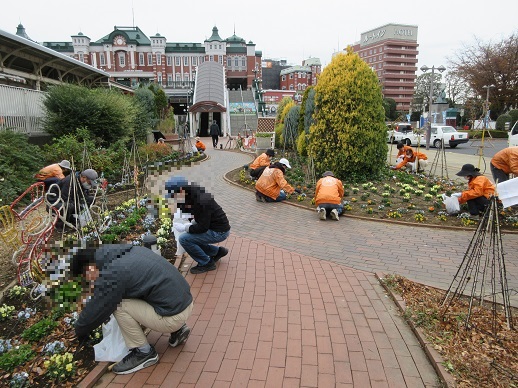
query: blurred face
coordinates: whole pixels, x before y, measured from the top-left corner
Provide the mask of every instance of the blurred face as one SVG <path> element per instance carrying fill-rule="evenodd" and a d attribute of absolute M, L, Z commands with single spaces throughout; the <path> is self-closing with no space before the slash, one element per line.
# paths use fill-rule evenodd
<path fill-rule="evenodd" d="M 99 271 L 95 265 L 89 265 L 86 267 L 85 276 L 86 280 L 92 283 L 97 279 L 99 275 Z"/>
<path fill-rule="evenodd" d="M 413 155 L 413 153 L 408 151 L 406 153 L 406 157 L 411 158 Z"/>

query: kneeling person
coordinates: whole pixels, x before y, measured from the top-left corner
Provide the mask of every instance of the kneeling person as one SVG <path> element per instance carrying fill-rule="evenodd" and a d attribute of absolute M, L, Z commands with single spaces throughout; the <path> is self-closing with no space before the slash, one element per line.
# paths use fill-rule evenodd
<path fill-rule="evenodd" d="M 270 166 L 271 162 L 271 159 L 275 154 L 273 149 L 268 149 L 256 158 L 249 167 L 250 169 L 250 176 L 257 180 L 261 176 L 263 172 L 266 167 Z"/>
<path fill-rule="evenodd" d="M 301 191 L 295 189 L 287 183 L 284 177 L 285 169 L 291 167 L 288 160 L 283 157 L 280 161 L 275 163 L 270 166 L 265 168 L 261 176 L 257 181 L 256 186 L 256 200 L 262 202 L 279 202 L 285 200 L 287 197 L 286 192 L 290 194 Z"/>
<path fill-rule="evenodd" d="M 339 215 L 343 212 L 343 207 L 341 200 L 344 194 L 343 184 L 339 179 L 335 178 L 333 172 L 327 170 L 322 176 L 322 178 L 317 182 L 315 194 L 315 201 L 320 220 L 325 220 L 329 213 L 333 220 L 339 220 Z"/>
<path fill-rule="evenodd" d="M 495 194 L 495 187 L 488 178 L 480 174 L 479 169 L 474 167 L 472 164 L 465 164 L 457 174 L 455 175 L 465 177 L 468 181 L 468 190 L 464 191 L 461 193 L 455 193 L 451 195 L 458 198 L 460 204 L 467 203 L 469 212 L 472 216 L 483 216 L 486 208 L 489 203 L 489 198 Z"/>
<path fill-rule="evenodd" d="M 131 352 L 113 367 L 113 372 L 117 374 L 128 374 L 158 363 L 158 355 L 153 346 L 148 342 L 141 325 L 161 333 L 171 333 L 169 344 L 174 347 L 186 341 L 191 330 L 185 324 L 193 309 L 193 300 L 188 283 L 175 267 L 164 258 L 147 248 L 125 244 L 108 244 L 93 248 L 79 249 L 72 257 L 70 266 L 73 276 L 85 274 L 86 279 L 93 283 L 93 296 L 86 304 L 75 324 L 75 333 L 80 340 L 86 337 L 113 314 L 120 328 L 125 342 Z"/>

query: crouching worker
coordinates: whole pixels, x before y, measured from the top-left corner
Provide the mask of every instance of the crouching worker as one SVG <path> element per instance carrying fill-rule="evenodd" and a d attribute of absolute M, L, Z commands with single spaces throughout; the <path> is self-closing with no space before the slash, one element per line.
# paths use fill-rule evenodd
<path fill-rule="evenodd" d="M 458 193 L 453 193 L 452 196 L 456 196 L 458 199 L 460 204 L 467 203 L 469 212 L 472 216 L 482 216 L 484 213 L 486 208 L 489 203 L 489 198 L 495 194 L 495 187 L 489 179 L 479 173 L 480 170 L 471 164 L 465 164 L 457 174 L 455 175 L 465 177 L 468 181 L 468 190 Z"/>
<path fill-rule="evenodd" d="M 33 176 L 36 180 L 44 182 L 45 190 L 47 190 L 52 184 L 57 183 L 63 179 L 71 173 L 71 166 L 69 160 L 62 160 L 61 162 L 49 165 L 43 168 L 36 174 Z"/>
<path fill-rule="evenodd" d="M 210 193 L 206 192 L 204 188 L 188 182 L 184 177 L 176 176 L 169 179 L 164 186 L 167 192 L 165 197 L 174 199 L 177 208 L 183 213 L 190 213 L 193 219 L 193 223 L 173 223 L 173 227 L 180 233 L 178 241 L 186 252 L 199 264 L 190 269 L 190 273 L 197 274 L 215 270 L 217 261 L 228 254 L 228 248 L 211 245 L 226 240 L 230 232 L 230 225 L 225 213 Z"/>
<path fill-rule="evenodd" d="M 332 219 L 338 221 L 339 217 L 343 210 L 343 206 L 341 202 L 344 193 L 343 184 L 339 179 L 335 178 L 333 172 L 329 171 L 323 172 L 323 174 L 321 179 L 317 182 L 315 194 L 315 202 L 317 206 L 317 211 L 321 220 L 326 220 L 328 213 Z"/>
<path fill-rule="evenodd" d="M 76 336 L 82 340 L 109 318 L 113 314 L 119 326 L 126 345 L 131 351 L 111 369 L 117 374 L 129 374 L 157 363 L 159 358 L 153 346 L 148 342 L 141 325 L 161 333 L 171 333 L 169 345 L 174 347 L 185 342 L 191 330 L 185 324 L 191 314 L 193 307 L 193 300 L 188 283 L 175 267 L 164 258 L 147 248 L 125 244 L 106 244 L 98 247 L 79 249 L 73 255 L 70 262 L 71 273 L 75 276 L 84 275 L 86 280 L 93 283 L 93 295 L 83 308 L 75 325 Z"/>
<path fill-rule="evenodd" d="M 271 162 L 271 159 L 275 154 L 273 149 L 268 149 L 256 158 L 249 167 L 250 169 L 250 175 L 253 179 L 257 180 L 261 176 L 263 172 L 266 167 L 270 166 Z"/>
<path fill-rule="evenodd" d="M 407 166 L 409 167 L 411 172 L 422 171 L 424 170 L 428 163 L 427 161 L 427 157 L 424 153 L 416 152 L 412 149 L 407 149 L 405 152 L 405 156 L 403 160 L 394 167 L 390 168 L 398 170 Z"/>
<path fill-rule="evenodd" d="M 201 141 L 199 137 L 196 137 L 195 139 L 196 141 L 195 146 L 198 152 L 204 152 L 206 149 L 206 147 L 202 141 Z"/>
<path fill-rule="evenodd" d="M 288 159 L 283 158 L 278 162 L 276 162 L 268 167 L 265 168 L 261 176 L 257 181 L 255 186 L 256 188 L 256 200 L 260 202 L 279 202 L 287 199 L 286 192 L 290 194 L 296 192 L 300 193 L 300 190 L 294 188 L 288 184 L 284 177 L 286 168 L 291 168 Z"/>
<path fill-rule="evenodd" d="M 400 141 L 400 142 L 397 143 L 398 154 L 396 156 L 396 165 L 403 161 L 407 150 L 411 150 L 413 151 L 412 147 L 409 146 Z"/>

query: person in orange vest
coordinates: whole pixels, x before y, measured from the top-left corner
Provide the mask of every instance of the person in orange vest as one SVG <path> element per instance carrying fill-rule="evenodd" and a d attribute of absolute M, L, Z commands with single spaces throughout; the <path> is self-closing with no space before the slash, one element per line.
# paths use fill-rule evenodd
<path fill-rule="evenodd" d="M 335 178 L 332 171 L 325 171 L 323 174 L 321 179 L 317 182 L 315 194 L 315 201 L 320 220 L 326 220 L 328 214 L 330 214 L 331 219 L 338 221 L 339 217 L 343 210 L 343 206 L 341 200 L 344 194 L 344 190 L 342 182 L 339 179 Z"/>
<path fill-rule="evenodd" d="M 271 159 L 275 154 L 273 149 L 267 149 L 264 153 L 260 154 L 249 166 L 250 170 L 250 176 L 257 180 L 261 175 L 266 167 L 270 166 L 271 162 Z"/>
<path fill-rule="evenodd" d="M 71 166 L 69 160 L 62 160 L 61 162 L 49 165 L 39 170 L 40 171 L 33 176 L 36 180 L 44 182 L 45 190 L 47 190 L 49 186 L 60 181 L 70 174 L 71 170 Z"/>
<path fill-rule="evenodd" d="M 500 183 L 509 180 L 509 174 L 512 173 L 516 178 L 518 175 L 518 146 L 506 148 L 496 153 L 491 160 L 490 167 L 493 177 L 494 181 Z"/>
<path fill-rule="evenodd" d="M 261 176 L 257 181 L 255 186 L 256 188 L 256 200 L 259 202 L 279 202 L 285 200 L 287 197 L 286 192 L 290 194 L 296 192 L 300 193 L 300 189 L 295 189 L 287 183 L 284 177 L 285 169 L 287 168 L 291 168 L 289 161 L 284 157 L 270 166 L 265 168 Z"/>
<path fill-rule="evenodd" d="M 427 166 L 427 156 L 423 153 L 418 152 L 414 152 L 413 149 L 405 150 L 405 158 L 399 163 L 394 167 L 391 168 L 396 170 L 400 169 L 405 166 L 409 166 L 412 172 L 421 171 Z"/>
<path fill-rule="evenodd" d="M 402 142 L 398 142 L 397 145 L 398 153 L 396 156 L 396 164 L 398 164 L 403 160 L 405 156 L 406 150 L 413 150 L 411 146 L 406 145 Z"/>
<path fill-rule="evenodd" d="M 195 146 L 199 153 L 200 152 L 204 152 L 206 149 L 206 147 L 203 142 L 202 143 L 199 137 L 196 137 L 195 139 L 196 141 Z"/>
<path fill-rule="evenodd" d="M 456 175 L 464 177 L 468 180 L 468 190 L 458 193 L 454 193 L 451 195 L 458 198 L 460 204 L 467 203 L 470 214 L 474 216 L 482 216 L 489 202 L 490 197 L 495 194 L 495 187 L 489 179 L 479 173 L 480 170 L 471 164 L 464 164 L 461 169 Z"/>

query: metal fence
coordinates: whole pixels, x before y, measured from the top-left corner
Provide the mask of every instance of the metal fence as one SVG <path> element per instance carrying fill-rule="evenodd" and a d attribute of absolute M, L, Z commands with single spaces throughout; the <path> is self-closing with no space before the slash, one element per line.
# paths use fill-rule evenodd
<path fill-rule="evenodd" d="M 0 85 L 0 129 L 11 129 L 18 132 L 29 134 L 43 133 L 43 124 L 44 110 L 43 101 L 46 95 L 44 92 L 16 87 Z"/>

